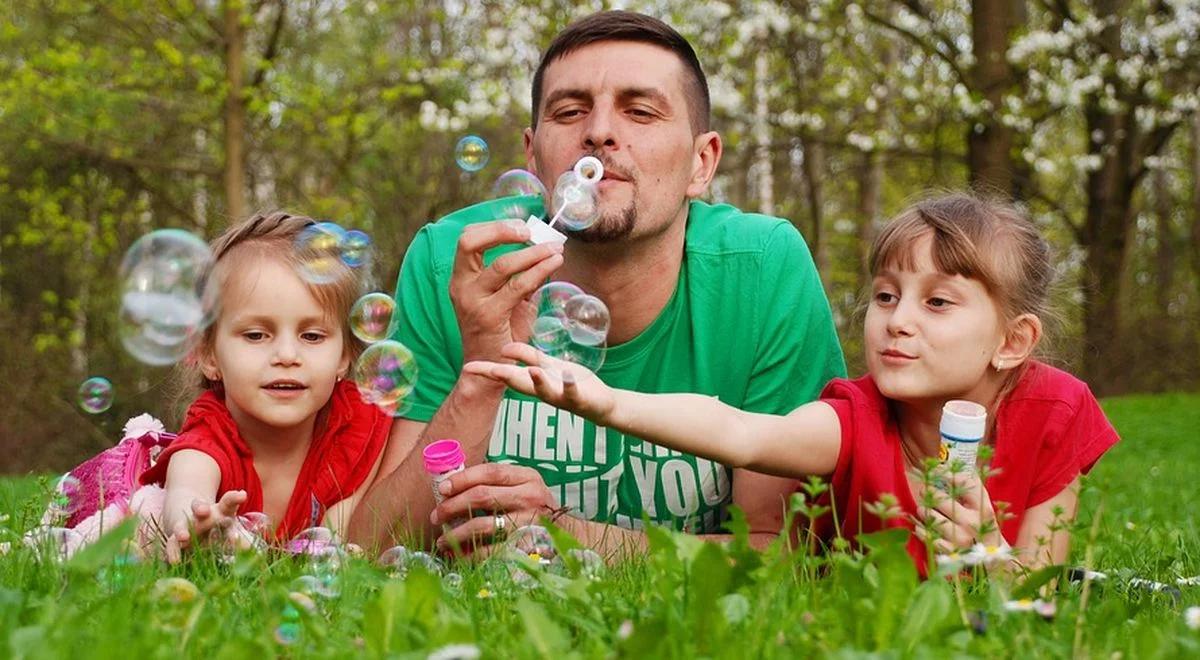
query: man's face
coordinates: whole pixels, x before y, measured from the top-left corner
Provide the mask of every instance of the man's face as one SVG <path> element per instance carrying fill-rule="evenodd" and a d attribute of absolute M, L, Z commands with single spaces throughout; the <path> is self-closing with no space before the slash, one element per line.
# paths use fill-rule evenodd
<path fill-rule="evenodd" d="M 681 60 L 671 51 L 654 45 L 627 41 L 609 41 L 590 44 L 554 61 L 545 69 L 537 125 L 525 135 L 527 157 L 531 168 L 551 191 L 559 176 L 585 155 L 595 155 L 605 164 L 605 176 L 598 186 L 601 215 L 595 226 L 572 234 L 586 242 L 602 242 L 656 235 L 686 216 L 687 199 L 702 195 L 712 174 L 700 153 L 716 134 L 693 135 L 684 85 L 688 75 Z"/>

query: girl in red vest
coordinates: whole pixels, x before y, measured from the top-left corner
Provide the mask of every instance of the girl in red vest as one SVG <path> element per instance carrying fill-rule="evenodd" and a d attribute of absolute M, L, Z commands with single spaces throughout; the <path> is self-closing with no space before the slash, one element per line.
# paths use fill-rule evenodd
<path fill-rule="evenodd" d="M 680 451 L 703 456 L 730 466 L 795 478 L 821 474 L 829 479 L 837 517 L 815 522 L 827 537 L 838 532 L 848 537 L 889 527 L 916 529 L 908 548 L 923 573 L 929 552 L 923 538 L 941 558 L 970 557 L 1011 568 L 1009 559 L 1030 567 L 1066 561 L 1069 539 L 1066 523 L 1076 514 L 1078 480 L 1118 438 L 1085 383 L 1032 357 L 1040 341 L 1054 266 L 1048 247 L 1024 213 L 1011 206 L 964 194 L 951 194 L 918 203 L 894 218 L 878 236 L 870 255 L 871 297 L 865 319 L 866 377 L 830 382 L 820 399 L 781 417 L 737 410 L 701 393 L 650 395 L 611 389 L 584 368 L 553 359 L 524 344 L 509 344 L 504 354 L 529 366 L 476 362 L 464 368 L 582 415 L 600 425 Z M 943 476 L 944 493 L 920 473 L 929 459 L 940 460 L 939 422 L 945 402 L 959 398 L 985 405 L 990 423 L 985 438 L 993 453 L 985 484 L 973 473 Z"/>
<path fill-rule="evenodd" d="M 231 228 L 213 244 L 215 261 L 211 276 L 220 288 L 220 311 L 193 355 L 203 393 L 190 405 L 180 434 L 141 477 L 142 484 L 162 484 L 165 490 L 161 526 L 167 533 L 167 558 L 175 562 L 183 550 L 215 529 L 230 529 L 239 512 L 264 512 L 276 523 L 272 535 L 282 541 L 311 526 L 323 525 L 343 536 L 352 511 L 373 480 L 392 419 L 377 407 L 363 401 L 352 381 L 344 380 L 362 346 L 348 330 L 349 312 L 361 289 L 355 270 L 335 259 L 322 265 L 321 285 L 300 277 L 303 268 L 312 268 L 295 249 L 297 238 L 315 222 L 306 217 L 275 213 L 255 216 Z"/>

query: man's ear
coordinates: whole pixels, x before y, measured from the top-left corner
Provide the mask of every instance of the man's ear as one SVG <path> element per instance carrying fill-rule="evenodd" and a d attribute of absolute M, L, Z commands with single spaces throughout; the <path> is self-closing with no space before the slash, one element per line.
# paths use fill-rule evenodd
<path fill-rule="evenodd" d="M 1000 371 L 1017 367 L 1029 359 L 1041 338 L 1043 331 L 1042 323 L 1036 315 L 1027 313 L 1021 315 L 1007 323 L 1005 335 L 1002 342 L 992 356 L 992 366 Z"/>
<path fill-rule="evenodd" d="M 701 197 L 707 190 L 716 172 L 723 150 L 723 144 L 719 133 L 712 131 L 698 134 L 694 139 L 692 169 L 686 192 L 686 196 L 690 199 Z"/>
<path fill-rule="evenodd" d="M 527 170 L 541 178 L 532 144 L 533 140 L 533 129 L 526 127 L 523 132 L 523 140 L 526 159 Z"/>

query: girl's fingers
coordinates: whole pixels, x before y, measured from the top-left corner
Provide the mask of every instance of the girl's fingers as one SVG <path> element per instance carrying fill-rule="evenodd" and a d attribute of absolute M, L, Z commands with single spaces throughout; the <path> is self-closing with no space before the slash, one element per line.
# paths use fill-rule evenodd
<path fill-rule="evenodd" d="M 560 383 L 555 379 L 549 376 L 542 368 L 536 367 L 529 367 L 527 370 L 534 386 L 536 396 L 544 401 L 551 403 L 558 403 L 561 398 L 562 392 Z"/>

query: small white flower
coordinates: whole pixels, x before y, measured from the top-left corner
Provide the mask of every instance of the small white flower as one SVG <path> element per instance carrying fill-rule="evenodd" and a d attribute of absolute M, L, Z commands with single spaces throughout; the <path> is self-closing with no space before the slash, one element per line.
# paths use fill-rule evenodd
<path fill-rule="evenodd" d="M 1188 627 L 1193 630 L 1200 630 L 1200 606 L 1191 606 L 1186 609 L 1184 613 L 1184 620 Z"/>
<path fill-rule="evenodd" d="M 956 572 L 967 563 L 967 557 L 958 551 L 953 551 L 947 554 L 940 554 L 936 556 L 936 562 L 939 569 L 948 572 Z"/>
<path fill-rule="evenodd" d="M 1025 599 L 1013 600 L 1007 601 L 1004 605 L 1004 610 L 1008 612 L 1035 612 L 1044 618 L 1053 618 L 1058 610 L 1054 601 L 1047 601 L 1040 599 Z"/>
<path fill-rule="evenodd" d="M 1200 576 L 1195 576 L 1187 578 L 1179 578 L 1176 580 L 1176 584 L 1181 587 L 1188 586 L 1200 586 Z"/>
<path fill-rule="evenodd" d="M 1005 611 L 1012 612 L 1029 612 L 1035 610 L 1035 601 L 1031 599 L 1021 599 L 1017 600 L 1012 600 L 1005 602 L 1004 607 Z"/>
<path fill-rule="evenodd" d="M 481 656 L 481 652 L 479 648 L 472 644 L 451 644 L 435 650 L 428 655 L 428 660 L 476 660 Z"/>
<path fill-rule="evenodd" d="M 11 542 L 2 542 L 0 545 L 0 556 L 6 555 L 11 552 Z"/>
<path fill-rule="evenodd" d="M 124 427 L 124 438 L 138 438 L 148 433 L 153 434 L 156 438 L 161 434 L 165 432 L 165 428 L 161 421 L 146 412 L 128 420 Z"/>
<path fill-rule="evenodd" d="M 620 625 L 616 633 L 617 638 L 620 640 L 626 640 L 633 634 L 634 626 L 631 620 L 625 619 Z"/>
<path fill-rule="evenodd" d="M 967 557 L 967 564 L 974 565 L 982 564 L 986 566 L 990 566 L 1004 562 L 1009 561 L 1013 559 L 1011 548 L 1007 543 L 1003 542 L 998 545 L 991 545 L 980 543 L 975 544 L 972 548 Z"/>
<path fill-rule="evenodd" d="M 1130 521 L 1126 521 L 1125 526 L 1126 530 L 1132 531 L 1136 529 L 1136 525 L 1134 522 Z"/>

